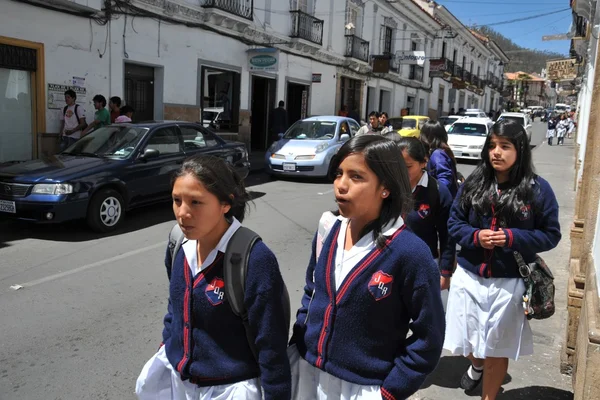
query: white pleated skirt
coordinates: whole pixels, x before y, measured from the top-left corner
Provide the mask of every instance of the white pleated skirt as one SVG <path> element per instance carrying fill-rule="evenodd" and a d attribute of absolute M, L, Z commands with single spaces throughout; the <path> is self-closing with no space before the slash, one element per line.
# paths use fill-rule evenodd
<path fill-rule="evenodd" d="M 295 345 L 288 347 L 288 356 L 290 360 L 292 380 L 292 400 L 382 400 L 382 395 L 379 386 L 372 386 L 360 385 L 348 382 L 327 373 L 313 366 L 301 357 Z"/>
<path fill-rule="evenodd" d="M 474 274 L 458 266 L 452 280 L 446 313 L 446 331 L 444 348 L 456 355 L 468 356 L 471 352 L 476 358 L 483 359 L 487 357 L 507 358 L 516 360 L 520 357 L 533 354 L 533 339 L 532 332 L 522 306 L 522 297 L 525 291 L 525 286 L 521 278 L 484 278 Z"/>
<path fill-rule="evenodd" d="M 259 378 L 238 382 L 233 384 L 208 387 L 200 387 L 187 381 L 182 381 L 177 371 L 173 368 L 168 360 L 163 346 L 145 365 L 136 382 L 136 394 L 139 400 L 262 400 L 262 393 Z"/>

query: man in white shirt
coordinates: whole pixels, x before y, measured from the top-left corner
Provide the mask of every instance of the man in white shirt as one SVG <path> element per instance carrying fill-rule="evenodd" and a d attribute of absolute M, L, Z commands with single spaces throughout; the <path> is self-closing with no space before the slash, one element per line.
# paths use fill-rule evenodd
<path fill-rule="evenodd" d="M 85 116 L 85 109 L 76 103 L 76 93 L 72 90 L 67 90 L 65 93 L 65 101 L 67 105 L 63 108 L 61 116 L 61 127 L 60 134 L 61 132 L 60 150 L 63 151 L 77 141 L 81 136 L 81 132 L 87 126 Z"/>

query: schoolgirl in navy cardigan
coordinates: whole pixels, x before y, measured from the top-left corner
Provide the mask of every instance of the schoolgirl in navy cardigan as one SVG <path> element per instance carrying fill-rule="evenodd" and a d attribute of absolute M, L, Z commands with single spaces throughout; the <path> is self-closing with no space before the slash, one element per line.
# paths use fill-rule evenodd
<path fill-rule="evenodd" d="M 445 325 L 440 292 L 440 274 L 429 249 L 422 240 L 405 227 L 400 214 L 410 205 L 410 185 L 400 150 L 394 142 L 380 136 L 367 135 L 350 139 L 331 162 L 330 170 L 334 180 L 334 191 L 342 219 L 335 223 L 327 236 L 317 260 L 317 235 L 313 241 L 312 252 L 306 276 L 306 285 L 301 307 L 298 312 L 291 344 L 296 347 L 302 362 L 307 363 L 313 373 L 304 368 L 306 375 L 301 374 L 293 385 L 303 391 L 302 398 L 325 399 L 360 399 L 367 387 L 376 387 L 385 400 L 405 399 L 418 390 L 428 374 L 435 368 L 440 357 Z M 344 236 L 342 246 L 348 248 L 352 242 L 367 254 L 350 269 L 343 273 L 346 261 L 357 247 L 342 249 L 338 238 Z M 360 241 L 355 234 L 352 224 L 362 218 L 372 222 L 363 227 Z M 346 383 L 356 385 L 351 396 L 340 395 L 338 387 L 345 387 Z M 327 375 L 322 386 L 320 379 L 322 373 Z M 410 328 L 412 335 L 406 338 Z"/>
<path fill-rule="evenodd" d="M 140 399 L 167 400 L 174 398 L 224 399 L 229 400 L 290 399 L 291 393 L 290 365 L 286 354 L 288 331 L 281 298 L 284 287 L 276 258 L 263 242 L 257 242 L 250 253 L 245 291 L 245 303 L 247 307 L 249 324 L 254 333 L 257 358 L 252 353 L 241 318 L 234 314 L 228 302 L 223 279 L 223 257 L 230 239 L 244 218 L 248 195 L 242 181 L 225 161 L 209 155 L 187 159 L 173 181 L 173 206 L 176 218 L 186 237 L 180 250 L 171 261 L 171 249 L 167 249 L 165 262 L 170 282 L 168 311 L 164 319 L 163 341 L 164 347 L 147 363 L 138 379 L 136 391 Z"/>
<path fill-rule="evenodd" d="M 437 179 L 439 183 L 447 188 L 454 199 L 458 190 L 458 174 L 453 153 L 448 144 L 448 135 L 444 126 L 438 121 L 427 121 L 421 129 L 420 138 L 429 154 L 427 166 L 427 170 L 431 177 Z"/>

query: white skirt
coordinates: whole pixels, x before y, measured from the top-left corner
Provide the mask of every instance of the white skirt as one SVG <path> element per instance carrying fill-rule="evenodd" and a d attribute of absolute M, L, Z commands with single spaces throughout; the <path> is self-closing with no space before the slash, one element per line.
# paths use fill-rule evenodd
<path fill-rule="evenodd" d="M 444 348 L 456 355 L 468 356 L 471 352 L 476 358 L 484 359 L 488 357 L 507 358 L 516 360 L 520 357 L 533 354 L 533 336 L 522 305 L 522 297 L 525 291 L 525 286 L 521 278 L 483 278 L 468 271 L 458 266 L 452 279 L 446 315 L 446 331 Z"/>
<path fill-rule="evenodd" d="M 301 357 L 295 345 L 288 347 L 288 356 L 290 360 L 292 380 L 292 400 L 382 400 L 382 395 L 379 386 L 370 386 L 354 384 L 333 376 L 313 366 Z"/>
<path fill-rule="evenodd" d="M 259 378 L 238 382 L 233 384 L 208 387 L 200 387 L 187 381 L 182 381 L 178 372 L 174 370 L 167 358 L 164 346 L 145 364 L 136 383 L 136 396 L 141 400 L 262 400 L 262 393 Z"/>

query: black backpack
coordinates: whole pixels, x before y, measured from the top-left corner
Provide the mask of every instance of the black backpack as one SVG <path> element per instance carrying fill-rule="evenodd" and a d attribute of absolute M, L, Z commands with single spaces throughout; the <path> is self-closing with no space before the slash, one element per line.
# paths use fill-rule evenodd
<path fill-rule="evenodd" d="M 251 230 L 242 226 L 233 235 L 228 243 L 224 259 L 224 277 L 225 291 L 227 299 L 234 314 L 242 319 L 245 330 L 248 343 L 256 360 L 258 360 L 258 354 L 255 344 L 255 338 L 249 325 L 248 314 L 244 301 L 245 295 L 245 288 L 248 264 L 251 251 L 256 242 L 262 240 L 258 234 Z M 185 238 L 178 224 L 175 224 L 169 235 L 169 247 L 171 255 L 171 265 Z M 291 315 L 290 314 L 290 301 L 288 291 L 284 283 L 282 298 L 285 319 L 289 328 Z M 169 280 L 171 277 L 171 270 L 168 270 Z"/>
<path fill-rule="evenodd" d="M 78 109 L 79 105 L 76 103 L 74 109 L 75 115 L 76 117 L 78 123 L 80 118 L 79 116 Z M 69 106 L 67 104 L 63 109 L 63 117 L 65 116 Z M 87 123 L 86 123 L 83 129 L 84 129 L 87 127 Z"/>
<path fill-rule="evenodd" d="M 430 205 L 431 215 L 435 216 L 438 211 L 440 207 L 440 201 L 439 184 L 438 180 L 434 178 L 429 175 L 428 178 L 429 180 L 427 188 L 428 193 L 427 198 L 433 200 Z"/>

